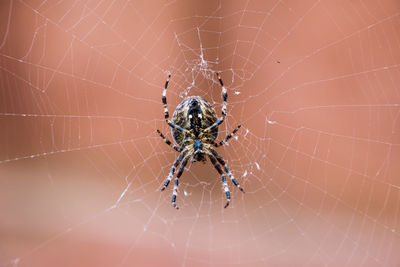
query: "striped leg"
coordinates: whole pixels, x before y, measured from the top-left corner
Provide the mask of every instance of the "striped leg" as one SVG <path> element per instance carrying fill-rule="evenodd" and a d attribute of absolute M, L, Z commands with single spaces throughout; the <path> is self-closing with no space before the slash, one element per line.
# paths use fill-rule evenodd
<path fill-rule="evenodd" d="M 226 116 L 227 97 L 228 97 L 226 88 L 225 88 L 220 75 L 219 73 L 216 73 L 219 81 L 222 88 L 222 96 L 223 100 L 222 113 L 222 117 L 218 119 L 215 123 L 206 129 L 205 128 L 204 132 L 208 133 L 212 131 L 214 128 L 219 126 L 224 120 Z"/>
<path fill-rule="evenodd" d="M 157 129 L 157 132 L 167 145 L 171 146 L 173 149 L 179 152 L 181 151 L 181 148 L 178 148 L 177 146 L 167 139 L 166 138 L 160 131 L 160 130 Z"/>
<path fill-rule="evenodd" d="M 175 209 L 179 209 L 179 208 L 175 202 L 176 202 L 177 192 L 179 181 L 177 177 L 175 177 L 174 182 L 175 180 L 174 185 L 172 199 L 171 201 L 173 206 Z"/>
<path fill-rule="evenodd" d="M 182 132 L 184 132 L 190 134 L 189 131 L 177 125 L 173 122 L 171 120 L 167 120 L 167 124 L 171 127 L 176 129 Z"/>
<path fill-rule="evenodd" d="M 218 72 L 217 75 L 219 81 L 222 88 L 223 103 L 222 112 L 223 117 L 227 116 L 226 115 L 226 112 L 227 98 L 228 97 L 226 88 L 225 88 L 220 75 Z"/>
<path fill-rule="evenodd" d="M 191 155 L 190 152 L 189 154 L 185 156 L 183 160 L 181 165 L 180 166 L 177 174 L 174 181 L 175 181 L 174 187 L 173 189 L 173 193 L 171 202 L 173 206 L 175 209 L 179 209 L 180 208 L 176 205 L 177 191 L 179 182 L 178 180 L 179 178 L 182 174 L 186 165 L 187 165 L 189 159 Z"/>
<path fill-rule="evenodd" d="M 227 208 L 229 206 L 230 200 L 230 194 L 228 186 L 226 181 L 226 177 L 224 173 L 222 176 L 222 178 L 223 188 L 226 195 L 227 201 L 224 207 L 225 208 Z"/>
<path fill-rule="evenodd" d="M 217 159 L 220 164 L 224 166 L 224 169 L 226 173 L 227 173 L 230 178 L 232 182 L 238 189 L 244 193 L 245 193 L 244 189 L 243 189 L 233 175 L 229 170 L 228 166 L 223 159 L 214 149 L 210 149 L 211 152 L 213 156 Z"/>
<path fill-rule="evenodd" d="M 228 186 L 226 181 L 226 177 L 216 159 L 212 153 L 208 154 L 208 155 L 212 163 L 215 168 L 219 173 L 221 176 L 224 191 L 226 195 L 227 201 L 224 207 L 225 208 L 229 206 L 230 200 L 230 194 Z"/>
<path fill-rule="evenodd" d="M 205 133 L 209 133 L 213 131 L 214 129 L 215 128 L 219 126 L 224 120 L 225 116 L 222 117 L 215 122 L 214 124 L 207 128 L 202 131 Z"/>
<path fill-rule="evenodd" d="M 167 121 L 168 124 L 168 122 L 169 114 L 167 106 L 167 101 L 166 94 L 169 81 L 169 80 L 171 76 L 172 75 L 168 75 L 168 77 L 165 83 L 165 84 L 162 96 L 162 100 L 164 111 L 165 120 Z"/>
<path fill-rule="evenodd" d="M 238 189 L 244 193 L 245 193 L 244 189 L 243 189 L 233 175 L 229 170 L 227 165 L 225 163 L 224 167 L 225 171 L 228 175 L 230 178 L 232 182 Z"/>
<path fill-rule="evenodd" d="M 240 129 L 241 125 L 239 125 L 232 131 L 233 132 L 229 134 L 225 137 L 226 138 L 218 143 L 214 143 L 214 146 L 217 147 L 224 145 L 226 143 L 227 143 L 228 140 L 233 137 L 234 134 Z"/>
<path fill-rule="evenodd" d="M 178 166 L 182 159 L 185 154 L 186 154 L 187 150 L 183 150 L 176 159 L 171 168 L 171 170 L 163 185 L 163 188 L 162 186 L 161 191 L 164 191 L 165 189 L 169 184 L 175 172 L 177 166 Z"/>
<path fill-rule="evenodd" d="M 187 130 L 182 128 L 174 123 L 173 121 L 169 120 L 169 114 L 167 106 L 167 100 L 166 95 L 167 89 L 171 75 L 168 75 L 168 77 L 165 83 L 164 88 L 162 95 L 162 100 L 164 111 L 164 116 L 166 121 L 169 126 L 178 130 L 182 132 L 188 132 Z"/>

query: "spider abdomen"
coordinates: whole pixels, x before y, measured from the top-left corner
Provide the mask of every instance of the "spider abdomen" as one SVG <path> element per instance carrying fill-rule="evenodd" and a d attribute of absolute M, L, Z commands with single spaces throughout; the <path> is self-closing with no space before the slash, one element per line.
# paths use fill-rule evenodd
<path fill-rule="evenodd" d="M 176 108 L 173 114 L 172 121 L 179 126 L 185 129 L 194 131 L 207 128 L 214 124 L 218 119 L 217 115 L 214 109 L 210 103 L 203 98 L 199 96 L 191 96 L 182 100 L 182 101 Z M 171 132 L 174 139 L 177 143 L 181 145 L 185 138 L 185 133 L 183 133 L 177 129 L 172 128 Z M 214 127 L 216 128 L 208 135 L 210 141 L 214 141 L 218 135 L 218 127 Z"/>

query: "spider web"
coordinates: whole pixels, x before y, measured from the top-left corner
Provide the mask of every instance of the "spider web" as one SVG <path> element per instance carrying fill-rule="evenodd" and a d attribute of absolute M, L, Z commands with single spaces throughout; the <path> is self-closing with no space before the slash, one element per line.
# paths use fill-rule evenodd
<path fill-rule="evenodd" d="M 394 266 L 400 264 L 400 92 L 400 6 L 398 1 L 201 1 L 12 1 L 1 2 L 0 46 L 1 98 L 0 113 L 0 206 L 0 266 L 59 266 L 228 265 L 343 265 Z M 181 177 L 177 202 L 180 208 L 177 212 L 170 204 L 172 188 L 160 193 L 161 186 L 177 154 L 155 133 L 158 128 L 172 141 L 169 127 L 164 122 L 161 98 L 162 88 L 168 74 L 172 74 L 167 96 L 170 114 L 187 95 L 200 95 L 212 103 L 219 115 L 221 111 L 221 90 L 215 74 L 218 70 L 228 90 L 228 116 L 220 128 L 219 141 L 239 124 L 243 126 L 227 145 L 217 149 L 245 190 L 244 195 L 230 183 L 231 205 L 224 210 L 225 197 L 221 189 L 221 179 L 211 164 L 190 163 Z"/>

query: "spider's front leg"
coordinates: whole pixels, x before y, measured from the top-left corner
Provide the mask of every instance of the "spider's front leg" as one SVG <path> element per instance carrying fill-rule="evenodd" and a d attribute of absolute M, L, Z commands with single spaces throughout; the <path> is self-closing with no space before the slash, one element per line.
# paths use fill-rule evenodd
<path fill-rule="evenodd" d="M 218 163 L 216 159 L 211 153 L 207 153 L 209 157 L 211 162 L 215 168 L 219 173 L 221 176 L 221 178 L 223 186 L 224 191 L 226 195 L 227 201 L 224 207 L 225 208 L 227 208 L 229 206 L 230 200 L 230 193 L 226 180 L 226 176 L 223 172 L 220 165 Z"/>
<path fill-rule="evenodd" d="M 224 168 L 225 172 L 227 173 L 230 178 L 232 182 L 238 189 L 244 193 L 245 193 L 244 189 L 240 186 L 239 182 L 238 182 L 230 171 L 228 167 L 228 166 L 223 159 L 215 150 L 211 148 L 210 150 L 212 154 Z"/>
<path fill-rule="evenodd" d="M 179 209 L 179 208 L 176 204 L 177 191 L 179 182 L 178 180 L 182 174 L 186 165 L 187 165 L 189 159 L 192 154 L 190 153 L 184 157 L 184 158 L 181 165 L 180 166 L 177 174 L 174 181 L 175 181 L 174 185 L 172 198 L 171 202 L 173 206 L 175 209 Z"/>
<path fill-rule="evenodd" d="M 163 184 L 163 188 L 162 186 L 161 191 L 164 191 L 169 184 L 172 179 L 173 176 L 177 167 L 180 163 L 182 159 L 185 155 L 187 152 L 187 150 L 185 148 L 179 155 L 174 162 L 171 168 L 170 172 L 165 181 Z"/>

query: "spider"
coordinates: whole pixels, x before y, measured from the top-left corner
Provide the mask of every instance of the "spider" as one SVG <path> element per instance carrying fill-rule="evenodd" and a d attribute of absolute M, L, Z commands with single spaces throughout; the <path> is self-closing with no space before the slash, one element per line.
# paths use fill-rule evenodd
<path fill-rule="evenodd" d="M 169 141 L 158 129 L 157 132 L 164 141 L 164 142 L 175 150 L 180 153 L 174 162 L 161 190 L 164 191 L 171 181 L 179 165 L 179 168 L 175 177 L 171 203 L 175 209 L 180 209 L 176 203 L 178 184 L 178 180 L 182 174 L 190 158 L 192 163 L 197 161 L 205 163 L 207 155 L 215 168 L 221 176 L 223 188 L 227 201 L 224 208 L 228 207 L 231 199 L 230 192 L 226 180 L 226 176 L 221 167 L 222 166 L 234 185 L 244 193 L 245 192 L 238 182 L 233 176 L 223 158 L 212 148 L 224 145 L 239 129 L 242 125 L 239 125 L 219 143 L 215 142 L 218 134 L 218 127 L 224 121 L 226 114 L 227 91 L 223 84 L 220 75 L 217 73 L 218 80 L 222 88 L 222 96 L 223 100 L 222 111 L 222 117 L 218 118 L 214 109 L 210 103 L 200 96 L 191 96 L 184 99 L 176 108 L 171 121 L 169 118 L 169 114 L 167 106 L 166 92 L 171 74 L 166 80 L 162 96 L 162 100 L 164 111 L 164 116 L 167 124 L 172 128 L 171 131 L 174 139 L 178 146 Z"/>

